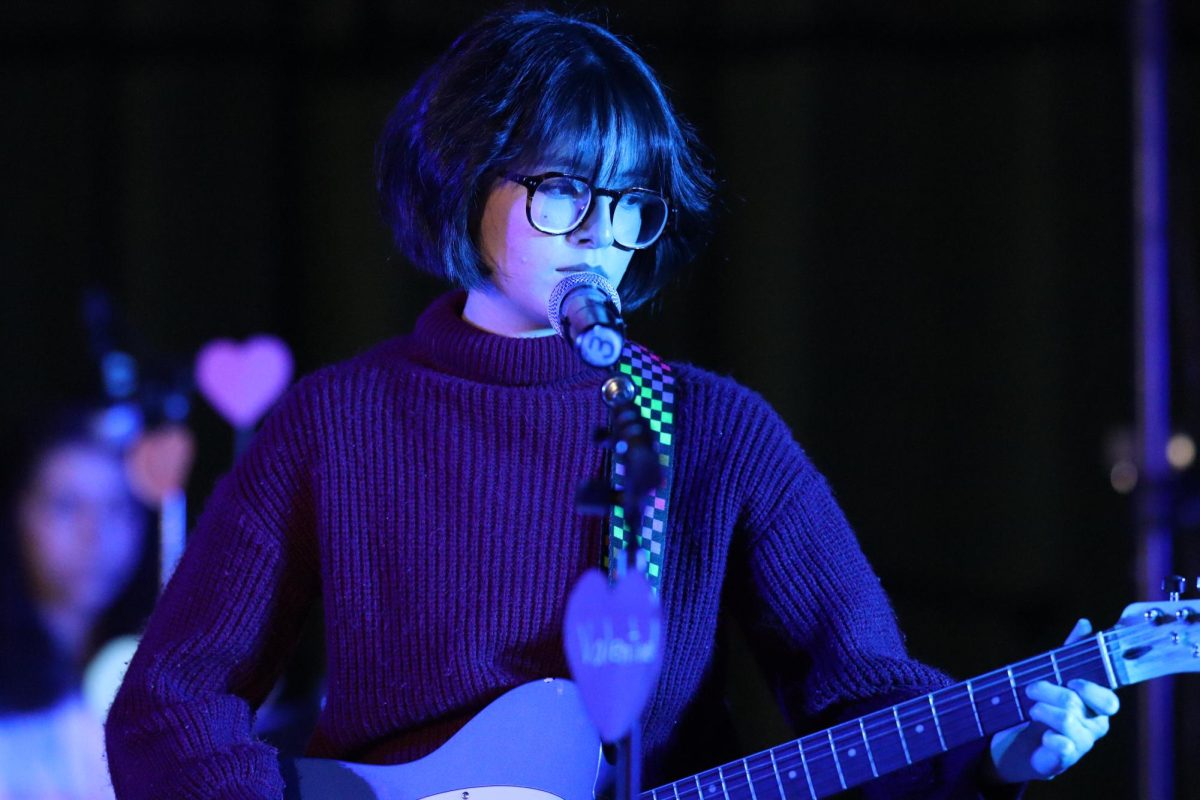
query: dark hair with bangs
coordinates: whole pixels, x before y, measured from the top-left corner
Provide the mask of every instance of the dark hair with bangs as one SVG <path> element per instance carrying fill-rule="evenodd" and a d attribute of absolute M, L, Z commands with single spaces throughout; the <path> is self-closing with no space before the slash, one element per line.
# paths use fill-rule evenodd
<path fill-rule="evenodd" d="M 631 309 L 650 299 L 694 255 L 706 237 L 714 184 L 700 162 L 700 145 L 688 125 L 676 116 L 653 72 L 633 50 L 608 31 L 591 22 L 546 11 L 527 11 L 487 16 L 463 33 L 398 103 L 388 120 L 376 152 L 377 184 L 384 219 L 392 229 L 397 248 L 419 268 L 470 290 L 489 280 L 478 239 L 483 206 L 493 182 L 508 171 L 531 167 L 554 150 L 572 157 L 571 169 L 597 181 L 607 152 L 618 142 L 639 155 L 638 176 L 667 196 L 673 208 L 672 220 L 661 238 L 649 248 L 635 253 L 620 288 L 623 305 Z"/>

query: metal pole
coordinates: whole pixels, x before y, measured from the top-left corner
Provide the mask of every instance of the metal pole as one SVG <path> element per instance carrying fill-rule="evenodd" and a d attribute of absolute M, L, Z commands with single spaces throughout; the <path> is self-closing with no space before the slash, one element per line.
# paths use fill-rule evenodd
<path fill-rule="evenodd" d="M 1141 472 L 1138 502 L 1138 576 L 1143 600 L 1159 597 L 1164 577 L 1172 573 L 1173 539 L 1170 491 L 1171 471 L 1165 456 L 1170 429 L 1170 362 L 1166 76 L 1167 72 L 1166 0 L 1132 0 L 1134 137 L 1134 216 L 1137 280 L 1136 385 Z M 1174 687 L 1169 677 L 1142 686 L 1139 707 L 1139 797 L 1149 800 L 1174 799 Z"/>

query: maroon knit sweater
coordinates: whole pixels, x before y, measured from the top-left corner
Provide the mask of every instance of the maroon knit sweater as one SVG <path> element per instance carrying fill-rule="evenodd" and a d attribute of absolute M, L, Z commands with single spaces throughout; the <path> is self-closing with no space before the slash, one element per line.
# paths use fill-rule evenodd
<path fill-rule="evenodd" d="M 597 565 L 602 545 L 601 522 L 573 511 L 573 492 L 583 480 L 602 474 L 602 453 L 592 436 L 607 420 L 598 389 L 602 373 L 588 367 L 558 337 L 519 339 L 486 334 L 461 321 L 462 292 L 438 299 L 420 318 L 413 333 L 303 379 L 274 411 L 233 471 L 219 482 L 151 621 L 107 722 L 108 755 L 117 792 L 121 798 L 280 798 L 283 786 L 273 750 L 251 736 L 252 718 L 287 658 L 310 603 L 323 597 L 328 660 L 328 695 L 307 754 L 374 763 L 394 763 L 424 756 L 502 692 L 539 677 L 567 675 L 561 640 L 565 597 L 580 572 Z M 888 602 L 831 493 L 781 420 L 758 395 L 723 377 L 677 365 L 677 459 L 661 595 L 666 623 L 665 666 L 644 722 L 643 751 L 650 766 L 676 743 L 674 726 L 697 693 L 713 656 L 722 597 L 742 621 L 791 714 L 811 715 L 929 691 L 944 685 L 944 676 L 908 658 Z"/>

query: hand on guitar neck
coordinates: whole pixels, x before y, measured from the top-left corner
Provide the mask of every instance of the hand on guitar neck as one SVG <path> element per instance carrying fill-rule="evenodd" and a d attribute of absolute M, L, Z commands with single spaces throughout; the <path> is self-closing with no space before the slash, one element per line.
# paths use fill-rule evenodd
<path fill-rule="evenodd" d="M 1010 783 L 1051 779 L 1068 769 L 1089 752 L 1095 742 L 1108 733 L 1110 717 L 1119 710 L 1119 700 L 1114 692 L 1091 681 L 1078 679 L 1062 687 L 1046 680 L 1033 683 L 1026 688 L 1026 695 L 1035 702 L 1028 712 L 1030 720 L 996 734 L 991 740 L 990 751 L 994 778 L 1001 782 Z M 1092 626 L 1088 620 L 1080 619 L 1064 643 L 1069 645 L 1091 634 Z"/>

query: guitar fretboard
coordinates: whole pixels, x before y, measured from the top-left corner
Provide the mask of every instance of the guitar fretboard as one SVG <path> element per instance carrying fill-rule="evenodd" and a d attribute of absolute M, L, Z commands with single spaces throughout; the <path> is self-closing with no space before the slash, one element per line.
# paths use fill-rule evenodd
<path fill-rule="evenodd" d="M 1033 703 L 1023 691 L 1032 683 L 1044 680 L 1060 685 L 1076 679 L 1085 679 L 1116 689 L 1118 682 L 1110 661 L 1110 646 L 1104 633 L 853 720 L 641 794 L 640 800 L 818 800 L 1024 722 Z"/>

